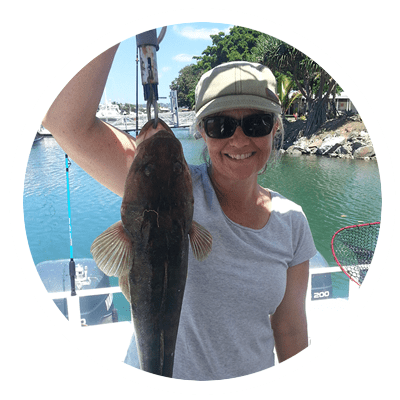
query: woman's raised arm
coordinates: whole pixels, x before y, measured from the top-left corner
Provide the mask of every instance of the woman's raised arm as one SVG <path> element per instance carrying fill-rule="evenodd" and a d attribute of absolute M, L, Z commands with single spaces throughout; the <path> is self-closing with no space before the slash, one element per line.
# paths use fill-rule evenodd
<path fill-rule="evenodd" d="M 116 45 L 98 56 L 83 68 L 78 74 L 74 76 L 57 97 L 48 111 L 43 121 L 43 125 L 49 130 L 58 143 L 68 156 L 95 179 L 118 195 L 123 196 L 125 179 L 134 156 L 136 147 L 134 138 L 127 134 L 103 122 L 96 117 L 96 113 L 118 45 Z"/>

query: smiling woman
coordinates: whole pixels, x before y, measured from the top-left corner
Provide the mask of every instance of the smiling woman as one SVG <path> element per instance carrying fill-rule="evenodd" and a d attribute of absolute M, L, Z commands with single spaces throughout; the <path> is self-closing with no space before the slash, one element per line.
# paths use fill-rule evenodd
<path fill-rule="evenodd" d="M 249 136 L 249 133 L 245 127 L 246 123 L 249 119 L 254 120 L 260 128 L 265 128 L 262 118 L 251 110 L 240 109 L 223 112 L 218 119 L 229 119 L 231 121 L 240 121 L 236 125 L 232 124 L 232 128 L 230 131 L 231 136 L 228 136 L 228 122 L 223 124 L 214 122 L 215 118 L 211 120 L 207 117 L 201 127 L 205 127 L 200 130 L 207 147 L 214 166 L 213 175 L 212 174 L 214 183 L 229 176 L 233 178 L 244 179 L 253 175 L 257 176 L 258 172 L 266 165 L 272 150 L 272 145 L 278 125 L 278 123 L 272 124 L 273 117 L 269 114 L 271 123 L 266 129 L 260 129 L 262 136 Z"/>
<path fill-rule="evenodd" d="M 314 30 L 307 31 L 309 35 L 318 41 L 319 45 L 326 46 L 326 50 L 334 52 L 336 49 L 342 56 L 338 60 L 346 63 L 345 67 L 350 68 L 353 62 L 355 77 L 360 88 L 339 64 L 323 50 L 304 36 L 295 31 L 267 18 L 258 17 L 253 14 L 229 10 L 215 9 L 182 9 L 166 12 L 161 12 L 144 18 L 140 18 L 106 33 L 94 41 L 68 62 L 43 91 L 28 117 L 15 152 L 10 183 L 10 216 L 10 220 L 15 250 L 22 272 L 32 294 L 40 307 L 59 332 L 63 334 L 67 340 L 83 354 L 105 370 L 135 384 L 166 392 L 186 394 L 223 394 L 241 392 L 252 389 L 256 396 L 261 391 L 265 390 L 272 391 L 273 387 L 266 389 L 255 389 L 279 380 L 289 375 L 287 385 L 278 384 L 276 392 L 280 395 L 283 387 L 290 387 L 300 389 L 315 383 L 322 392 L 325 386 L 330 384 L 332 373 L 334 376 L 338 366 L 351 363 L 352 370 L 356 375 L 357 381 L 367 383 L 363 385 L 357 385 L 357 391 L 372 387 L 365 381 L 365 375 L 372 376 L 376 372 L 373 367 L 366 370 L 362 360 L 370 358 L 370 351 L 363 355 L 359 351 L 354 357 L 354 348 L 360 348 L 360 339 L 365 348 L 372 348 L 368 343 L 370 334 L 365 334 L 372 326 L 358 328 L 360 321 L 355 324 L 357 343 L 346 339 L 344 344 L 340 341 L 343 350 L 334 351 L 335 356 L 326 354 L 312 365 L 301 372 L 301 377 L 293 373 L 302 368 L 324 353 L 328 347 L 333 345 L 336 341 L 351 325 L 362 311 L 374 293 L 382 274 L 389 254 L 394 232 L 395 198 L 395 183 L 392 160 L 387 142 L 391 138 L 386 139 L 380 123 L 371 105 L 361 90 L 363 86 L 362 79 L 359 75 L 359 57 L 350 57 L 354 52 L 352 46 L 347 46 L 348 57 L 344 56 L 346 45 L 341 45 L 329 48 L 329 42 L 323 42 L 323 29 L 314 26 Z M 134 71 L 134 46 L 129 46 L 135 39 L 125 39 L 148 29 L 163 25 L 168 21 L 172 24 L 184 21 L 204 21 L 206 20 L 213 21 L 210 25 L 216 25 L 221 21 L 247 26 L 278 37 L 305 52 L 322 66 L 330 70 L 355 102 L 367 125 L 376 146 L 379 158 L 379 169 L 381 173 L 383 197 L 382 220 L 385 227 L 384 235 L 378 244 L 377 248 L 375 269 L 370 271 L 370 279 L 364 284 L 361 296 L 356 296 L 354 308 L 355 312 L 343 319 L 337 320 L 337 324 L 322 337 L 320 343 L 313 339 L 313 345 L 309 349 L 294 357 L 277 368 L 270 368 L 262 372 L 237 379 L 230 380 L 228 386 L 226 381 L 199 382 L 160 378 L 151 374 L 144 373 L 119 362 L 115 363 L 106 355 L 99 355 L 99 348 L 105 349 L 112 342 L 120 342 L 117 335 L 107 335 L 107 339 L 101 342 L 101 347 L 95 347 L 91 340 L 85 340 L 86 328 L 77 330 L 69 326 L 68 322 L 61 320 L 58 314 L 62 316 L 49 300 L 47 292 L 43 289 L 32 260 L 26 239 L 22 205 L 22 184 L 24 177 L 26 161 L 31 147 L 32 140 L 43 116 L 50 106 L 54 99 L 70 79 L 85 65 L 102 51 L 109 48 L 119 41 L 123 41 L 117 54 L 116 60 L 126 59 L 123 55 L 123 49 L 131 56 L 130 62 L 120 63 L 121 67 L 119 74 L 113 74 L 113 79 L 119 78 L 123 84 L 118 91 L 112 93 L 112 86 L 107 88 L 107 94 L 111 95 L 111 99 L 122 99 L 125 95 L 134 97 L 134 75 L 131 80 L 129 74 Z M 269 170 L 261 184 L 266 188 L 274 188 L 300 204 L 305 204 L 309 213 L 320 225 L 320 232 L 315 232 L 319 249 L 322 243 L 322 238 L 318 236 L 321 231 L 327 237 L 330 228 L 323 224 L 326 219 L 335 219 L 337 224 L 340 215 L 344 213 L 356 220 L 368 218 L 371 208 L 376 214 L 375 203 L 371 202 L 371 193 L 369 183 L 364 180 L 370 176 L 371 163 L 364 163 L 361 170 L 356 163 L 350 163 L 355 172 L 342 176 L 343 165 L 335 164 L 330 159 L 320 158 L 312 160 L 310 165 L 310 159 L 292 158 L 286 157 L 276 170 Z M 210 267 L 201 265 L 201 270 L 211 283 L 215 277 L 218 287 L 207 284 L 199 288 L 199 299 L 211 293 L 202 289 L 207 289 L 216 291 L 233 286 L 237 296 L 251 303 L 255 299 L 254 305 L 258 300 L 252 297 L 253 291 L 245 291 L 239 276 L 240 271 L 247 270 L 258 278 L 261 287 L 265 282 L 272 282 L 272 275 L 268 276 L 260 275 L 259 270 L 262 270 L 262 263 L 254 263 L 252 258 L 247 259 L 243 265 L 229 264 L 232 259 L 223 256 L 236 257 L 235 243 L 228 242 L 226 250 L 220 248 L 221 260 Z M 42 336 L 47 341 L 57 340 L 60 348 L 51 360 L 39 370 L 43 372 L 35 375 L 31 378 L 39 381 L 43 380 L 44 371 L 50 373 L 51 366 L 65 364 L 75 352 L 74 371 L 85 373 L 85 367 L 78 365 L 84 361 L 79 354 L 55 338 L 54 333 L 51 328 L 43 326 Z M 205 186 L 206 190 L 200 193 L 203 197 L 207 197 L 211 204 L 209 211 L 211 218 L 222 215 L 222 220 L 226 222 L 221 231 L 238 228 L 235 232 L 240 237 L 246 233 L 247 229 L 238 227 L 221 213 L 214 189 L 209 180 L 205 180 Z M 183 49 L 180 44 L 184 42 L 183 37 L 175 37 L 170 41 L 175 43 L 175 53 L 171 51 L 166 51 L 168 39 L 173 37 L 171 28 L 159 53 L 159 66 L 172 65 L 177 72 L 183 67 L 177 63 L 172 63 L 170 57 L 175 54 L 184 52 L 190 55 L 192 50 Z M 35 239 L 39 242 L 38 251 L 41 257 L 56 257 L 49 254 L 63 254 L 61 241 L 58 249 L 51 246 L 52 240 L 46 241 L 38 234 Z M 30 367 L 35 366 L 36 355 L 40 357 L 40 351 L 36 354 L 32 341 L 28 339 L 24 341 L 26 357 L 26 365 Z M 108 196 L 101 196 L 96 206 L 108 211 L 118 213 L 119 203 L 117 197 L 110 202 Z M 319 166 L 315 170 L 321 184 L 318 188 L 327 188 L 328 192 L 324 191 L 312 192 L 308 190 L 312 186 L 306 168 L 306 162 L 308 168 Z M 352 203 L 346 202 L 351 197 L 358 206 L 345 212 L 337 208 L 337 213 L 329 211 L 324 213 L 323 205 L 327 203 L 346 204 L 350 209 Z M 209 313 L 213 313 L 216 320 L 225 315 L 223 307 L 227 307 L 230 303 L 230 299 L 224 296 L 222 304 L 211 304 L 210 309 L 203 309 Z M 42 196 L 39 200 L 39 208 L 35 209 L 35 214 L 41 221 L 46 213 L 54 214 L 54 208 L 48 208 L 48 200 Z M 342 184 L 348 176 L 353 184 L 355 182 L 363 187 L 365 196 L 358 202 L 358 192 Z M 283 207 L 277 202 L 273 209 L 271 219 L 266 226 L 270 227 L 274 217 L 274 213 L 282 216 L 287 212 L 287 208 Z M 86 229 L 91 225 L 90 214 L 85 215 L 81 208 L 82 213 L 75 216 L 75 222 L 81 216 Z M 51 53 L 51 58 L 58 57 L 57 52 L 61 55 L 61 63 L 65 61 L 65 48 L 59 46 Z M 177 76 L 174 71 L 172 77 L 165 76 L 159 86 L 166 83 L 166 91 L 160 90 L 160 96 L 168 92 L 168 84 Z M 288 237 L 283 235 L 282 237 L 270 236 L 271 246 L 274 246 L 274 241 L 288 244 Z M 103 372 L 92 363 L 88 373 L 94 376 L 101 374 L 106 378 Z M 227 355 L 233 352 L 241 352 L 241 342 L 239 338 L 234 342 L 237 347 L 228 349 Z M 64 216 L 63 205 L 65 201 L 61 195 L 61 201 L 55 204 L 56 215 L 60 207 L 60 213 Z M 93 204 L 91 185 L 84 185 L 86 196 Z M 337 178 L 336 184 L 333 188 L 325 180 L 328 174 Z M 27 294 L 26 302 L 27 306 L 32 302 L 31 293 L 21 287 L 19 293 L 24 290 Z M 38 185 L 38 175 L 33 173 L 36 169 L 31 169 L 32 184 Z M 264 286 L 265 292 L 276 292 L 280 290 L 272 285 Z M 354 383 L 346 382 L 344 387 L 345 391 L 354 389 Z M 91 34 L 83 40 L 87 43 L 93 39 L 93 32 L 89 29 L 84 29 Z M 40 142 L 42 146 L 47 143 L 57 148 L 52 139 L 47 139 Z M 49 224 L 35 224 L 36 229 L 41 230 L 48 228 Z M 299 18 L 293 17 L 293 28 L 301 28 L 298 22 Z M 82 241 L 81 244 L 84 251 L 90 248 L 90 243 Z M 43 164 L 43 160 L 40 156 L 35 165 L 45 165 L 47 172 L 48 164 Z M 376 168 L 376 173 L 372 175 L 379 183 L 375 186 L 380 188 L 379 181 L 379 173 Z M 268 312 L 266 307 L 258 320 L 263 321 Z M 46 174 L 41 174 L 46 185 L 51 183 Z M 193 39 L 190 43 L 193 47 L 202 41 Z M 376 301 L 380 298 L 376 299 L 369 303 L 368 307 L 376 307 Z M 380 349 L 384 351 L 374 353 L 374 361 L 378 360 L 376 354 L 380 353 L 385 354 L 385 349 Z M 256 309 L 249 309 L 249 316 L 255 315 Z M 249 248 L 257 243 L 256 239 L 248 243 Z M 225 335 L 225 331 L 221 332 L 215 331 L 215 336 Z M 224 358 L 219 363 L 229 365 L 229 361 Z M 75 51 L 80 50 L 79 44 L 75 39 Z M 192 175 L 197 183 L 201 180 L 198 175 Z M 57 181 L 62 188 L 63 174 Z M 110 373 L 109 379 L 114 379 L 114 385 L 119 384 Z M 104 27 L 99 26 L 96 32 L 103 32 Z M 358 31 L 354 28 L 349 32 L 356 35 Z M 320 20 L 322 28 L 324 19 L 322 12 Z M 201 50 L 193 50 L 193 54 L 201 54 Z M 319 224 L 310 221 L 313 228 Z M 66 374 L 72 375 L 72 370 L 66 370 Z M 213 365 L 213 370 L 218 369 L 220 365 Z M 74 41 L 72 37 L 68 45 L 73 45 Z M 54 252 L 46 253 L 46 249 L 50 248 Z M 248 319 L 244 319 L 241 324 L 246 325 Z M 289 389 L 289 393 L 296 395 L 293 389 Z M 21 329 L 23 330 L 26 324 L 22 322 Z M 60 149 L 60 156 L 63 160 L 63 153 Z M 224 270 L 224 266 L 229 266 L 232 268 Z M 246 359 L 252 359 L 251 352 Z M 257 343 L 253 344 L 257 353 Z M 297 196 L 298 193 L 302 193 L 304 197 Z M 372 14 L 371 21 L 377 16 Z M 65 346 L 65 351 L 61 350 L 61 346 Z M 192 168 L 192 172 L 196 172 L 196 168 Z M 363 216 L 359 218 L 359 210 Z M 232 303 L 232 307 L 236 307 L 236 303 Z M 358 35 L 364 40 L 363 34 Z M 208 46 L 203 42 L 202 47 Z M 201 197 L 195 201 L 200 202 Z M 204 342 L 206 349 L 208 343 Z M 207 177 L 207 173 L 201 176 Z M 272 199 L 273 203 L 275 199 L 273 195 Z M 227 271 L 229 275 L 223 275 Z M 378 362 L 377 365 L 385 365 Z M 375 108 L 378 104 L 373 103 Z M 82 172 L 85 177 L 90 178 Z M 272 175 L 272 179 L 267 178 Z M 353 309 L 353 304 L 349 308 Z M 363 51 L 362 47 L 358 50 Z M 286 166 L 285 170 L 281 167 Z M 373 196 L 377 194 L 373 192 Z M 324 373 L 320 373 L 323 369 Z"/>
<path fill-rule="evenodd" d="M 202 122 L 200 132 L 210 154 L 211 165 L 189 166 L 194 198 L 193 219 L 210 233 L 213 238 L 212 250 L 205 262 L 198 260 L 192 250 L 187 251 L 188 269 L 179 325 L 174 353 L 173 378 L 196 380 L 210 380 L 231 378 L 249 374 L 274 366 L 274 347 L 280 362 L 284 361 L 308 346 L 305 300 L 308 278 L 309 259 L 315 255 L 316 251 L 307 220 L 300 207 L 281 195 L 257 183 L 258 172 L 269 162 L 278 128 L 281 108 L 276 92 L 276 81 L 270 70 L 262 65 L 245 62 L 231 62 L 217 67 L 205 74 L 198 83 L 196 91 L 196 119 Z M 43 123 L 69 156 L 97 180 L 120 196 L 124 195 L 126 180 L 133 160 L 160 131 L 165 130 L 165 124 L 160 121 L 156 127 L 151 126 L 136 139 L 97 119 L 95 115 L 118 45 L 100 55 L 79 72 L 65 87 L 49 110 Z M 138 283 L 147 272 L 131 266 L 124 276 L 127 296 L 132 304 L 149 304 L 147 298 L 140 297 Z M 143 226 L 134 232 L 144 240 L 157 238 L 163 243 L 171 243 L 159 230 L 158 218 L 161 210 L 151 204 L 143 204 L 144 210 L 141 215 L 156 218 L 152 229 Z M 152 170 L 145 170 L 144 176 L 153 180 L 156 199 L 162 197 L 165 184 L 158 181 L 163 174 L 153 177 Z M 134 334 L 126 358 L 126 363 L 140 368 Z M 170 275 L 163 263 L 158 269 L 166 272 L 161 287 L 170 290 Z M 129 188 L 130 194 L 142 198 L 143 186 L 134 184 Z M 164 146 L 160 151 L 167 160 L 172 156 Z M 119 232 L 126 232 L 128 227 L 118 224 Z M 177 225 L 171 210 L 171 227 Z M 208 119 L 218 114 L 218 124 Z M 137 337 L 141 337 L 140 327 L 135 326 Z M 127 240 L 134 240 L 132 233 Z M 138 253 L 144 250 L 139 246 Z"/>
<path fill-rule="evenodd" d="M 271 153 L 268 159 L 269 164 L 273 164 L 280 158 L 281 152 L 279 151 L 283 144 L 284 136 L 284 131 L 281 116 L 272 113 L 264 114 L 259 114 L 259 110 L 247 110 L 250 114 L 248 117 L 237 119 L 228 116 L 224 116 L 222 112 L 218 113 L 214 116 L 206 117 L 204 120 L 196 121 L 192 129 L 195 137 L 199 137 L 200 132 L 204 130 L 205 134 L 210 138 L 215 139 L 225 139 L 233 136 L 238 126 L 240 126 L 244 134 L 249 137 L 258 138 L 268 135 L 272 132 L 273 141 Z M 209 163 L 208 147 L 205 145 L 203 151 L 203 158 L 206 163 Z M 252 155 L 252 153 L 239 155 L 232 153 L 230 156 L 237 159 L 243 159 Z M 267 166 L 266 162 L 259 174 L 264 172 Z"/>
<path fill-rule="evenodd" d="M 300 207 L 273 191 L 260 186 L 257 182 L 258 173 L 269 161 L 280 121 L 281 107 L 275 94 L 276 82 L 270 70 L 262 65 L 245 62 L 231 62 L 215 68 L 201 77 L 196 89 L 196 113 L 197 125 L 210 157 L 210 163 L 191 167 L 195 203 L 194 218 L 209 230 L 213 237 L 213 249 L 208 259 L 200 264 L 189 254 L 189 270 L 177 342 L 174 374 L 175 378 L 203 380 L 228 378 L 252 373 L 274 365 L 273 348 L 275 344 L 279 361 L 284 361 L 307 347 L 307 325 L 304 303 L 308 277 L 309 260 L 316 252 L 307 221 Z M 137 367 L 134 339 L 125 361 Z"/>
<path fill-rule="evenodd" d="M 229 151 L 225 151 L 225 155 L 235 159 L 243 159 L 255 156 L 262 162 L 257 172 L 264 170 L 272 153 L 271 163 L 279 159 L 279 149 L 283 143 L 284 136 L 280 105 L 276 93 L 276 83 L 275 78 L 269 69 L 259 64 L 244 62 L 234 62 L 221 65 L 203 75 L 196 89 L 196 124 L 207 145 L 205 149 L 209 150 L 208 142 L 213 143 L 213 139 L 224 139 L 231 138 L 230 145 L 233 147 Z M 241 143 L 236 143 L 234 139 L 240 139 L 236 132 L 242 132 L 244 141 L 257 147 L 262 146 L 257 153 L 251 148 L 246 149 Z M 266 152 L 268 147 L 267 157 L 263 160 L 262 155 Z M 237 152 L 238 145 L 242 153 Z"/>

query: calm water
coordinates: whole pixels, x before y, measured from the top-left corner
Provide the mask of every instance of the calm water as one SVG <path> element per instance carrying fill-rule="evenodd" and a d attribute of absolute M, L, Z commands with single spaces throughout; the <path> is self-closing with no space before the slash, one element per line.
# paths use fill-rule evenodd
<path fill-rule="evenodd" d="M 378 167 L 376 161 L 341 160 L 318 157 L 292 157 L 284 156 L 279 164 L 258 178 L 261 185 L 277 191 L 302 206 L 310 224 L 316 246 L 319 251 L 332 266 L 336 265 L 331 252 L 330 243 L 333 234 L 342 227 L 362 222 L 380 221 L 381 209 L 381 194 Z M 69 236 L 65 162 L 65 154 L 52 137 L 46 137 L 33 145 L 27 165 L 24 196 L 24 207 L 26 231 L 31 253 L 35 264 L 43 261 L 69 258 Z M 91 258 L 90 247 L 94 239 L 113 223 L 120 219 L 120 210 L 121 198 L 103 187 L 72 162 L 70 169 L 71 215 L 74 258 Z M 202 140 L 195 141 L 190 135 L 187 129 L 176 129 L 175 133 L 182 143 L 187 162 L 193 164 L 202 164 L 201 154 Z M 347 280 L 338 273 L 333 285 L 338 293 L 346 290 Z M 126 311 L 125 319 L 129 319 L 129 306 L 121 294 L 114 299 Z"/>

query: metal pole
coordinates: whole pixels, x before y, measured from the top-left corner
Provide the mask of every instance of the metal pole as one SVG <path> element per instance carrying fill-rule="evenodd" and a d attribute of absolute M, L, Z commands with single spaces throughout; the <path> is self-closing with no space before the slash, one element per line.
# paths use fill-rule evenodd
<path fill-rule="evenodd" d="M 175 91 L 176 101 L 175 99 L 176 103 L 176 114 L 177 126 L 179 129 L 179 122 L 178 107 L 178 92 L 179 91 Z M 178 90 L 179 90 L 179 84 L 178 86 Z"/>

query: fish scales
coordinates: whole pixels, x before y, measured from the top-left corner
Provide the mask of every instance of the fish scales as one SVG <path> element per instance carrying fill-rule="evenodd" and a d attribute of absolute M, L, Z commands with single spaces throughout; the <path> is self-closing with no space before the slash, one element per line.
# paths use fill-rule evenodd
<path fill-rule="evenodd" d="M 126 180 L 125 189 L 121 207 L 121 221 L 109 228 L 94 241 L 91 250 L 98 267 L 107 274 L 118 276 L 120 285 L 124 294 L 130 302 L 141 370 L 164 376 L 172 377 L 176 342 L 188 268 L 189 240 L 195 257 L 202 260 L 211 252 L 212 238 L 207 230 L 192 220 L 194 202 L 190 170 L 184 158 L 181 144 L 170 129 L 161 121 L 164 129 L 140 142 Z M 142 130 L 144 137 L 152 121 L 148 122 Z"/>

